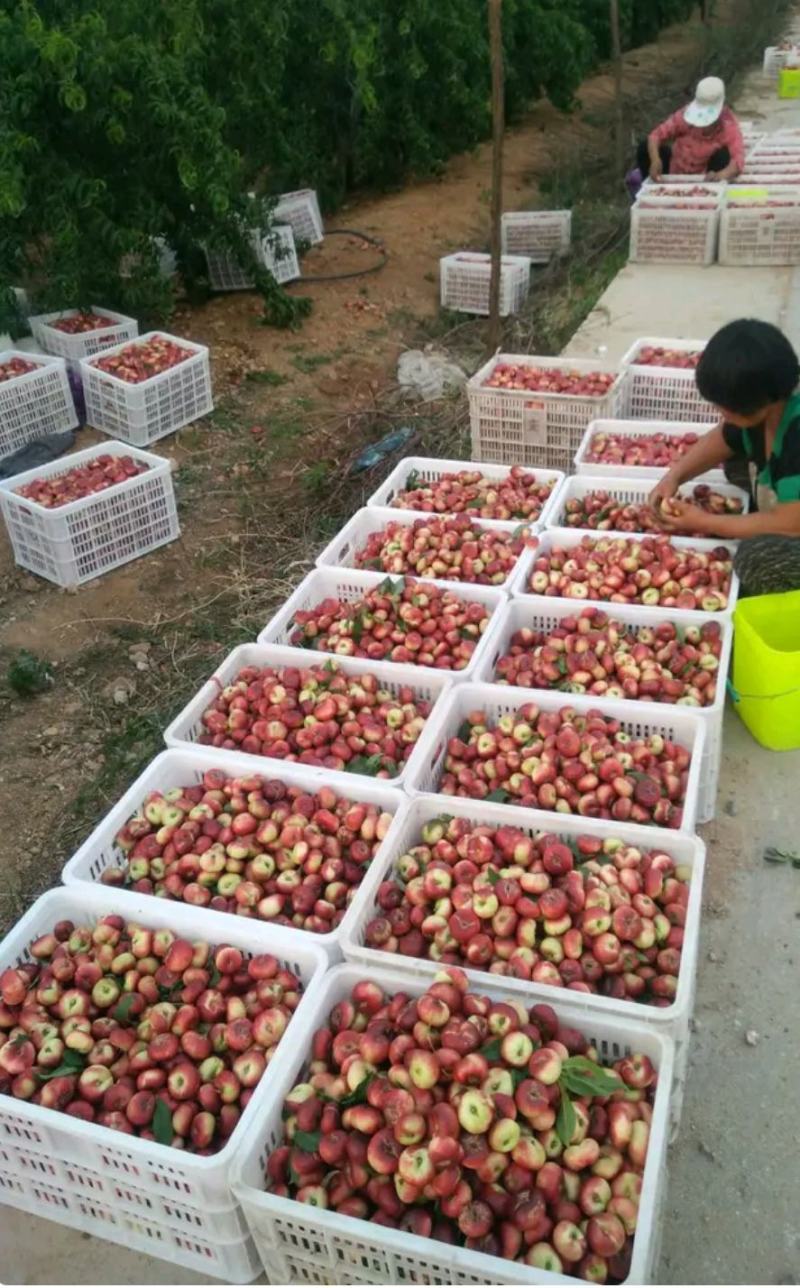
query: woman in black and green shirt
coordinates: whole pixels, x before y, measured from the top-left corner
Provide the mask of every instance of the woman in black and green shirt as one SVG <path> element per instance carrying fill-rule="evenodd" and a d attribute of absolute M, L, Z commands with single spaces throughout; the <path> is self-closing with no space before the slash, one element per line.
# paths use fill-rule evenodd
<path fill-rule="evenodd" d="M 800 364 L 791 344 L 776 326 L 756 320 L 740 320 L 723 327 L 709 340 L 696 370 L 698 391 L 718 409 L 722 420 L 674 464 L 650 495 L 664 530 L 740 541 L 734 564 L 744 596 L 800 589 L 800 395 L 797 391 Z M 669 514 L 660 511 L 660 500 L 673 497 L 681 485 L 714 468 L 724 467 L 730 478 L 736 465 L 746 467 L 754 511 L 746 515 L 712 515 L 683 500 L 673 501 Z"/>

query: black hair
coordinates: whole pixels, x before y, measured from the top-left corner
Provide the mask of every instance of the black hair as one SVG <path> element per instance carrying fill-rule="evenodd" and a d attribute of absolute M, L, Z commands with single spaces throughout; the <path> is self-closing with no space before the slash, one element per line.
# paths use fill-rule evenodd
<path fill-rule="evenodd" d="M 772 324 L 754 319 L 741 319 L 720 328 L 709 341 L 700 359 L 696 372 L 696 382 L 700 394 L 713 405 L 743 416 L 754 415 L 769 404 L 788 399 L 795 390 L 800 379 L 800 362 L 791 344 L 780 330 Z"/>

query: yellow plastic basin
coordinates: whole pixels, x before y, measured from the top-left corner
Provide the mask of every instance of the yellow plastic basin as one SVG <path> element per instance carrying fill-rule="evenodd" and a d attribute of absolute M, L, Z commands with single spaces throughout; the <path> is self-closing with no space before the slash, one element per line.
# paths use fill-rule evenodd
<path fill-rule="evenodd" d="M 732 690 L 736 709 L 746 727 L 760 744 L 771 750 L 792 750 L 800 747 L 800 590 L 787 593 L 740 599 L 734 614 L 735 634 Z"/>
<path fill-rule="evenodd" d="M 800 98 L 800 69 L 786 68 L 782 68 L 779 73 L 778 97 L 782 99 L 789 99 Z"/>

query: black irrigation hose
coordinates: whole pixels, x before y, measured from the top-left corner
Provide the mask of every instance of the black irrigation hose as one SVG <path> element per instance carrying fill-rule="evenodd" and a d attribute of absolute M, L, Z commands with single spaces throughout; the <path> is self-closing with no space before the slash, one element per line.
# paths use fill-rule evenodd
<path fill-rule="evenodd" d="M 346 236 L 355 237 L 376 247 L 380 252 L 382 257 L 380 263 L 364 269 L 351 272 L 330 275 L 314 276 L 303 276 L 299 279 L 300 283 L 324 283 L 353 279 L 381 271 L 388 261 L 388 253 L 383 245 L 377 239 L 356 230 L 344 229 L 326 230 L 325 237 L 336 236 Z"/>

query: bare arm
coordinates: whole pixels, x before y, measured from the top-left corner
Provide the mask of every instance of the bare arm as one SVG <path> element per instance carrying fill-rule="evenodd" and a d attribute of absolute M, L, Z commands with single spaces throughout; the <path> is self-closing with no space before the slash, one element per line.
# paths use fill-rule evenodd
<path fill-rule="evenodd" d="M 735 179 L 741 171 L 736 161 L 731 161 L 728 166 L 717 172 L 710 172 L 707 176 L 711 181 L 723 182 Z"/>
<path fill-rule="evenodd" d="M 722 429 L 722 421 L 714 429 L 705 434 L 683 455 L 672 465 L 650 494 L 651 504 L 661 498 L 673 497 L 681 485 L 719 466 L 734 455 L 724 440 Z"/>
<path fill-rule="evenodd" d="M 654 180 L 660 180 L 663 176 L 663 167 L 659 150 L 659 146 L 654 134 L 648 135 L 648 152 L 650 163 L 650 177 Z"/>
<path fill-rule="evenodd" d="M 676 514 L 658 515 L 662 526 L 667 531 L 677 533 L 700 533 L 704 536 L 732 540 L 737 540 L 764 535 L 778 535 L 800 538 L 800 501 L 779 504 L 769 511 L 745 515 L 718 515 L 710 514 L 696 506 L 679 501 L 675 504 Z"/>

